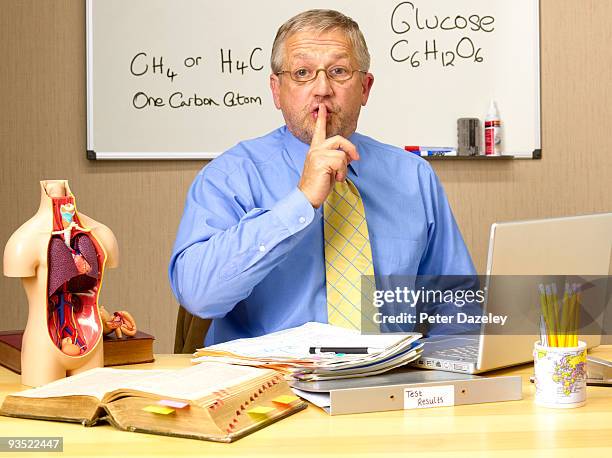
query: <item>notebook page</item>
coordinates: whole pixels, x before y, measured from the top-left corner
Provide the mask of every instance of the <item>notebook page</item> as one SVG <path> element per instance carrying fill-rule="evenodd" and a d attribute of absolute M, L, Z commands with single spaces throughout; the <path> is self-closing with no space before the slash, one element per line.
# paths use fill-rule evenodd
<path fill-rule="evenodd" d="M 190 400 L 196 400 L 220 390 L 246 382 L 260 376 L 273 372 L 266 369 L 255 368 L 248 366 L 237 366 L 212 362 L 210 363 L 202 363 L 183 369 L 153 375 L 149 377 L 139 379 L 120 387 L 137 390 L 162 396 Z"/>
<path fill-rule="evenodd" d="M 316 322 L 310 322 L 298 327 L 284 330 L 258 337 L 252 338 L 239 339 L 206 347 L 203 351 L 223 351 L 244 357 L 260 358 L 271 357 L 283 357 L 296 359 L 313 357 L 309 352 L 309 348 L 318 346 L 337 347 L 358 347 L 387 348 L 411 336 L 405 334 L 399 335 L 361 335 L 358 331 Z"/>
<path fill-rule="evenodd" d="M 168 371 L 160 370 L 130 370 L 107 368 L 97 368 L 81 373 L 55 381 L 43 386 L 16 393 L 14 395 L 23 397 L 36 398 L 58 397 L 82 395 L 87 396 L 93 396 L 101 400 L 105 393 L 112 391 L 140 378 L 145 377 L 158 375 Z"/>

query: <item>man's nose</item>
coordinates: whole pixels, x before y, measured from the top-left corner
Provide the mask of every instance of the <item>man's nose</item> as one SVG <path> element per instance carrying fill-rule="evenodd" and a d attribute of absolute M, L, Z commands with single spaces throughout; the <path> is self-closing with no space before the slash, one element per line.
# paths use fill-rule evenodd
<path fill-rule="evenodd" d="M 325 70 L 321 69 L 317 73 L 314 81 L 313 82 L 313 89 L 314 95 L 323 96 L 327 96 L 332 94 L 333 92 L 330 80 Z"/>

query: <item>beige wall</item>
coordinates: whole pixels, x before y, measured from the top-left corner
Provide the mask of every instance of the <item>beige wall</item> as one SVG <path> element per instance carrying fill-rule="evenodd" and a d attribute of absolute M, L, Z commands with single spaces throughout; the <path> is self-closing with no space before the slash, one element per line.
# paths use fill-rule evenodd
<path fill-rule="evenodd" d="M 124 308 L 133 312 L 141 328 L 157 336 L 156 352 L 171 352 L 177 306 L 168 285 L 166 267 L 187 188 L 203 162 L 90 162 L 85 159 L 86 139 L 85 46 L 84 0 L 0 0 L 0 152 L 2 161 L 0 242 L 3 246 L 11 233 L 37 209 L 39 179 L 68 178 L 81 211 L 110 226 L 119 240 L 122 258 L 120 268 L 107 274 L 100 302 L 112 310 Z M 489 225 L 495 221 L 612 211 L 612 80 L 610 74 L 612 32 L 607 24 L 612 16 L 612 2 L 601 0 L 542 0 L 542 97 L 543 159 L 539 161 L 452 161 L 433 164 L 445 186 L 459 224 L 479 270 L 484 269 Z M 0 330 L 25 327 L 28 308 L 18 280 L 0 278 Z"/>

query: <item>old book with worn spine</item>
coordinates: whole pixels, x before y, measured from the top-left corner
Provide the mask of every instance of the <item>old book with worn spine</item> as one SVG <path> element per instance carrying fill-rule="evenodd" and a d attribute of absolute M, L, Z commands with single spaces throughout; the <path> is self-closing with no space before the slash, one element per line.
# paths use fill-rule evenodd
<path fill-rule="evenodd" d="M 15 393 L 6 397 L 0 409 L 0 415 L 36 419 L 77 422 L 89 427 L 101 422 L 108 422 L 121 430 L 230 443 L 235 440 L 305 408 L 307 404 L 294 395 L 282 375 L 272 370 L 229 365 L 221 363 L 202 363 L 179 370 L 137 370 L 98 368 L 50 383 L 41 387 Z"/>

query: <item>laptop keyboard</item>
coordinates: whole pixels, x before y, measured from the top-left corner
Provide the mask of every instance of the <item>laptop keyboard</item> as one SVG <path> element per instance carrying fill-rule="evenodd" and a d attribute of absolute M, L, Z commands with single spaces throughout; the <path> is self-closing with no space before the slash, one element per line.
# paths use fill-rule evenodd
<path fill-rule="evenodd" d="M 466 345 L 464 346 L 437 350 L 427 355 L 428 357 L 442 359 L 455 359 L 473 361 L 477 360 L 478 356 L 479 346 L 477 345 Z"/>

